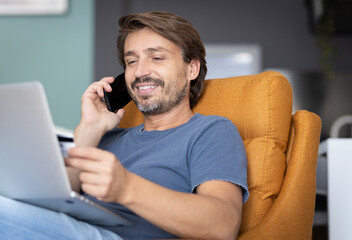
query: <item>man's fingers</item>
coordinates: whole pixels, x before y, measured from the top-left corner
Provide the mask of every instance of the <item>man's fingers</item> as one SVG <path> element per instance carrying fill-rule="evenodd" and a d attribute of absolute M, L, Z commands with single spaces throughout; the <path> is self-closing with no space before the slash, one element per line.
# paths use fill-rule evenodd
<path fill-rule="evenodd" d="M 105 91 L 110 92 L 112 91 L 111 85 L 107 82 L 103 82 L 103 86 L 105 90 Z"/>
<path fill-rule="evenodd" d="M 110 83 L 114 82 L 114 77 L 105 77 L 100 80 L 102 82 L 106 82 Z"/>
<path fill-rule="evenodd" d="M 96 82 L 91 85 L 91 89 L 92 91 L 97 93 L 99 97 L 102 97 L 100 98 L 104 97 L 103 88 L 104 83 L 102 82 Z"/>
<path fill-rule="evenodd" d="M 97 148 L 91 147 L 73 147 L 75 148 L 71 148 L 67 151 L 70 157 L 77 158 L 81 158 L 99 161 L 101 161 L 101 159 L 110 159 L 114 158 L 114 155 L 111 153 Z"/>
<path fill-rule="evenodd" d="M 105 196 L 106 197 L 108 190 L 108 188 L 100 186 L 101 185 L 90 184 L 86 183 L 82 183 L 82 190 L 86 193 L 97 198 L 99 200 L 103 200 Z"/>
<path fill-rule="evenodd" d="M 112 90 L 110 84 L 115 81 L 113 77 L 104 77 L 99 81 L 92 83 L 88 89 L 89 90 L 94 93 L 97 93 L 99 97 L 104 97 L 103 89 L 104 89 L 109 92 Z"/>
<path fill-rule="evenodd" d="M 102 79 L 98 82 L 96 83 L 101 84 L 102 88 L 109 92 L 113 89 L 111 88 L 110 84 L 114 82 L 114 78 L 112 77 L 106 77 Z"/>
<path fill-rule="evenodd" d="M 69 158 L 66 158 L 65 161 L 66 165 L 79 169 L 83 171 L 94 172 L 109 173 L 112 171 L 113 167 L 117 160 L 114 154 L 97 148 L 91 147 L 75 147 L 68 150 Z"/>
<path fill-rule="evenodd" d="M 69 166 L 78 169 L 82 171 L 93 172 L 103 172 L 104 170 L 99 162 L 92 160 L 83 159 L 77 158 L 66 158 L 65 160 L 66 166 Z"/>
<path fill-rule="evenodd" d="M 80 172 L 79 174 L 79 178 L 82 183 L 89 184 L 96 184 L 101 183 L 101 175 L 97 173 L 89 172 Z"/>

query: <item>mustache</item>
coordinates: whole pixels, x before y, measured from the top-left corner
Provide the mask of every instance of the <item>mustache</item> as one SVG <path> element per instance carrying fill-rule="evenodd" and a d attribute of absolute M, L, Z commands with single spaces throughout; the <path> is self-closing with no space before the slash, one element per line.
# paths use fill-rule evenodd
<path fill-rule="evenodd" d="M 131 83 L 131 87 L 132 89 L 135 88 L 136 84 L 141 83 L 146 83 L 150 82 L 154 83 L 154 84 L 159 86 L 164 87 L 165 83 L 163 80 L 155 78 L 150 77 L 147 77 L 143 78 L 137 78 Z"/>

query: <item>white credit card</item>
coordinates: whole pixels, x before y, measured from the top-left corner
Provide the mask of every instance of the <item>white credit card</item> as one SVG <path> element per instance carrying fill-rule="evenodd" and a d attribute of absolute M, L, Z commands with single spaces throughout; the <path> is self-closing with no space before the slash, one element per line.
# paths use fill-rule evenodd
<path fill-rule="evenodd" d="M 61 152 L 64 158 L 68 157 L 67 150 L 71 148 L 75 147 L 75 146 L 74 142 L 67 142 L 61 141 L 59 142 L 60 144 Z"/>
<path fill-rule="evenodd" d="M 75 147 L 75 145 L 73 141 L 73 136 L 70 136 L 61 134 L 57 134 L 57 135 L 59 142 L 62 154 L 64 158 L 68 157 L 67 150 L 71 148 Z"/>

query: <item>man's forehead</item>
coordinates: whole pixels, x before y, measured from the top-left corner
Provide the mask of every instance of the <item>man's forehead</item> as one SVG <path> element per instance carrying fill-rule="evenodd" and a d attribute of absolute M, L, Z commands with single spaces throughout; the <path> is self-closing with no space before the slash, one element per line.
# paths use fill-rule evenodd
<path fill-rule="evenodd" d="M 180 48 L 176 44 L 160 34 L 149 28 L 144 28 L 132 32 L 127 35 L 124 45 L 124 54 L 127 55 L 137 51 L 142 51 L 146 53 L 159 52 L 171 53 L 176 48 Z"/>

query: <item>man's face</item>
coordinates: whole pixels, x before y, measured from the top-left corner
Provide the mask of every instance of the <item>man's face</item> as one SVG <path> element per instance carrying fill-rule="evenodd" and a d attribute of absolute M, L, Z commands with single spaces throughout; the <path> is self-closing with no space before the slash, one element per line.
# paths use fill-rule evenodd
<path fill-rule="evenodd" d="M 147 28 L 145 28 L 128 34 L 124 45 L 125 65 L 126 63 L 125 75 L 127 87 L 133 99 L 140 111 L 146 115 L 155 115 L 167 112 L 177 106 L 182 102 L 189 101 L 189 75 L 188 73 L 190 64 L 184 62 L 181 48 L 155 32 Z"/>

